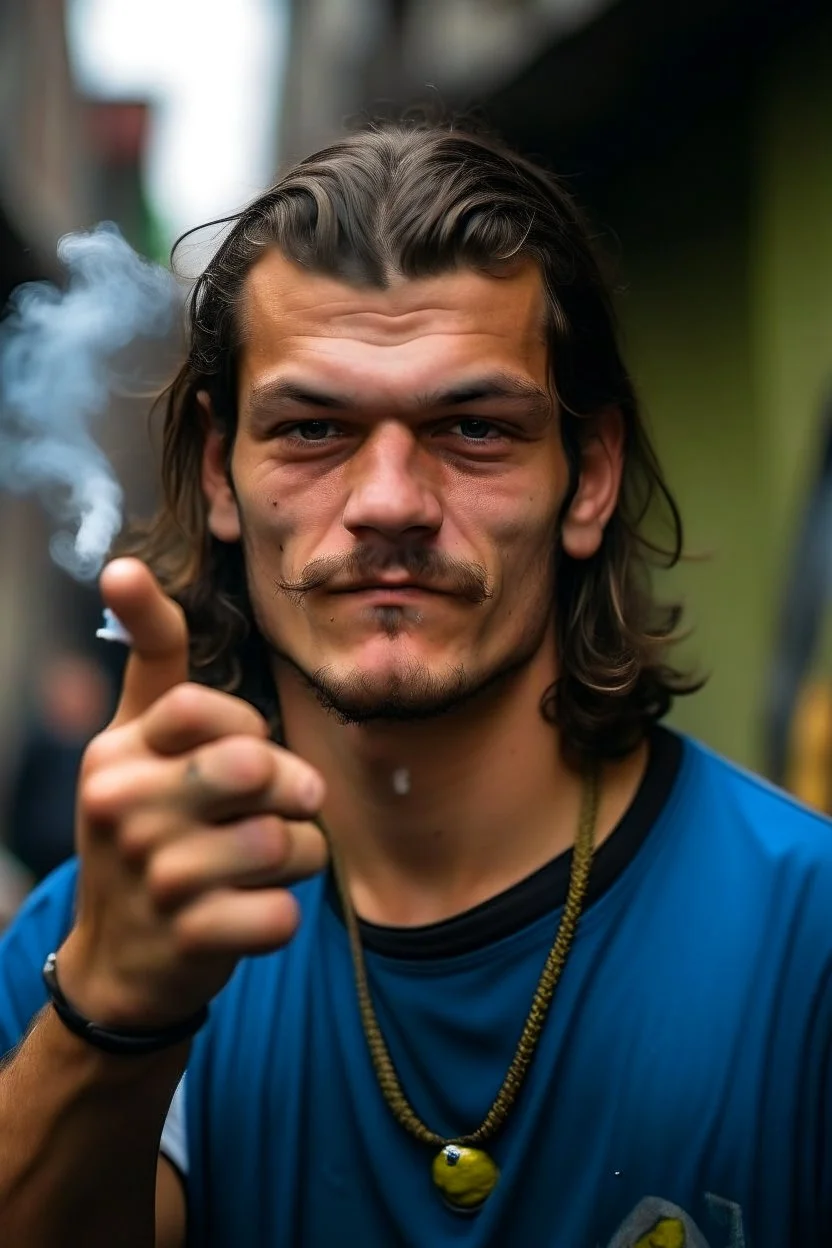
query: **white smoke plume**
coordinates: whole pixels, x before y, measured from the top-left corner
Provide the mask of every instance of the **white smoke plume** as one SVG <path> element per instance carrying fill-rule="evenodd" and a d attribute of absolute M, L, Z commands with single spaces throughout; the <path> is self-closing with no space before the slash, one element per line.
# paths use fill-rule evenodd
<path fill-rule="evenodd" d="M 67 269 L 67 283 L 63 291 L 46 282 L 26 284 L 14 292 L 4 319 L 0 323 L 0 487 L 22 494 L 34 493 L 63 526 L 49 542 L 53 560 L 83 582 L 95 578 L 122 523 L 123 492 L 108 460 L 91 435 L 92 425 L 106 410 L 117 379 L 113 358 L 135 338 L 167 336 L 180 312 L 181 298 L 172 274 L 136 254 L 112 223 L 103 223 L 91 231 L 67 235 L 58 243 L 58 257 Z"/>

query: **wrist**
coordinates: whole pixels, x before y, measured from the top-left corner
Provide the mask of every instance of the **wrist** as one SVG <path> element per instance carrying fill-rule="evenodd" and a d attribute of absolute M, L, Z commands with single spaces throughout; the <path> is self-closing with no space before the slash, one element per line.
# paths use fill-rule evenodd
<path fill-rule="evenodd" d="M 176 1026 L 196 1012 L 200 1003 L 170 1003 L 155 999 L 149 988 L 151 981 L 147 972 L 124 978 L 95 954 L 93 944 L 80 928 L 75 928 L 56 952 L 57 972 L 62 993 L 77 1013 L 103 1028 L 139 1032 Z"/>
<path fill-rule="evenodd" d="M 48 1055 L 49 1067 L 56 1075 L 69 1080 L 79 1093 L 96 1101 L 103 1095 L 107 1104 L 113 1093 L 132 1095 L 131 1088 L 143 1088 L 142 1097 L 149 1095 L 149 1089 L 157 1089 L 161 1104 L 167 1106 L 179 1081 L 186 1069 L 190 1053 L 191 1041 L 133 1058 L 129 1061 L 90 1044 L 68 1029 L 51 1004 L 47 1003 L 36 1019 L 30 1035 L 33 1042 Z"/>
<path fill-rule="evenodd" d="M 139 1057 L 174 1047 L 191 1038 L 202 1028 L 208 1017 L 208 1008 L 204 1004 L 195 1013 L 176 1023 L 162 1027 L 127 1028 L 104 1025 L 84 1015 L 66 996 L 60 984 L 57 971 L 57 954 L 51 953 L 46 959 L 42 974 L 54 1010 L 64 1025 L 79 1038 L 94 1047 L 114 1055 L 126 1057 Z"/>

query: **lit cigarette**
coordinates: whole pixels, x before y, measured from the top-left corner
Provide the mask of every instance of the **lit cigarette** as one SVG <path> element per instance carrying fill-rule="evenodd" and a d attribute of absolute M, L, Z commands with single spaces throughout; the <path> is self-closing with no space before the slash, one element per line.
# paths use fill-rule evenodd
<path fill-rule="evenodd" d="M 108 608 L 104 608 L 102 626 L 97 629 L 95 636 L 100 639 L 107 641 L 121 643 L 131 647 L 133 643 L 133 637 L 113 611 Z"/>

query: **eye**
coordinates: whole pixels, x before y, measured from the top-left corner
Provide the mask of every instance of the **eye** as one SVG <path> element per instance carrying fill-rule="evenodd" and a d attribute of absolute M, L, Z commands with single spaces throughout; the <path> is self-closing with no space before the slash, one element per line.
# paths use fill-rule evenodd
<path fill-rule="evenodd" d="M 491 422 L 484 419 L 472 418 L 462 418 L 452 427 L 452 431 L 459 430 L 461 436 L 467 440 L 480 442 L 494 439 L 503 436 L 501 430 Z"/>
<path fill-rule="evenodd" d="M 303 421 L 297 423 L 284 429 L 284 436 L 288 436 L 292 440 L 310 443 L 316 443 L 331 440 L 333 436 L 338 437 L 338 429 L 334 422 L 320 419 Z"/>

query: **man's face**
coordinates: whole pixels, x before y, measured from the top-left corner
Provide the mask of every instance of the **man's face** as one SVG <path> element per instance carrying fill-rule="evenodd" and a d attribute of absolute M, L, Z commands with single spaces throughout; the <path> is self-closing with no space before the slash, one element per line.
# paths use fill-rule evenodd
<path fill-rule="evenodd" d="M 231 463 L 234 495 L 223 481 L 220 440 L 209 437 L 204 478 L 212 533 L 223 540 L 242 539 L 253 606 L 259 626 L 274 653 L 310 680 L 322 701 L 348 719 L 407 718 L 438 713 L 531 660 L 547 642 L 554 676 L 554 646 L 550 629 L 558 516 L 569 482 L 546 360 L 544 296 L 538 270 L 531 262 L 500 278 L 463 269 L 430 278 L 397 282 L 387 290 L 363 289 L 303 269 L 272 250 L 253 267 L 244 290 L 237 432 Z"/>

